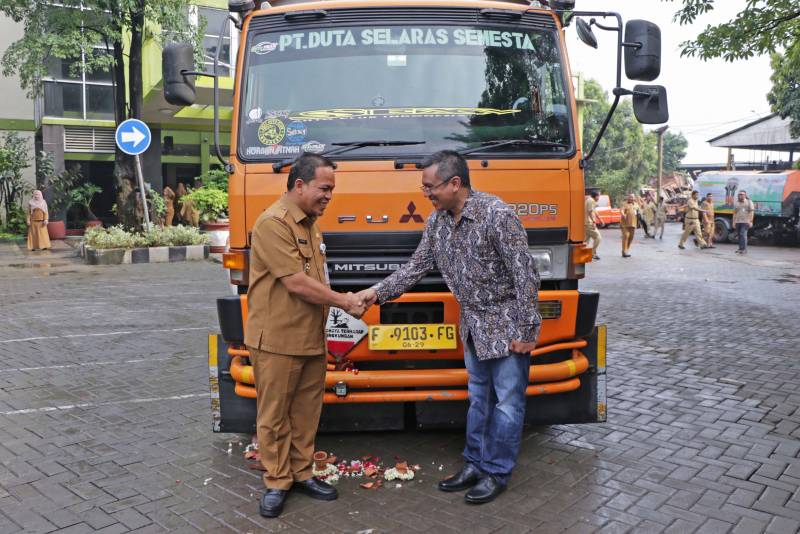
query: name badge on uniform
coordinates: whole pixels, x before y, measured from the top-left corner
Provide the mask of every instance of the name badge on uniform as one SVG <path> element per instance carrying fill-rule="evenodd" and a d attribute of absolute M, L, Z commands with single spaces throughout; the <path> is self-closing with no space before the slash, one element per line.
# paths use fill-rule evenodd
<path fill-rule="evenodd" d="M 301 244 L 308 244 L 308 242 L 307 240 L 298 238 L 298 242 Z"/>

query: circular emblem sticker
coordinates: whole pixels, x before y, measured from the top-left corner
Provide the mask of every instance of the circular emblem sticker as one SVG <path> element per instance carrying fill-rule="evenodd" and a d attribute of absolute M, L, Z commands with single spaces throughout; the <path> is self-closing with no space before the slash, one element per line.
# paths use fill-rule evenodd
<path fill-rule="evenodd" d="M 258 130 L 258 139 L 265 145 L 272 145 L 279 144 L 284 138 L 286 129 L 284 124 L 279 118 L 270 118 L 261 123 Z"/>

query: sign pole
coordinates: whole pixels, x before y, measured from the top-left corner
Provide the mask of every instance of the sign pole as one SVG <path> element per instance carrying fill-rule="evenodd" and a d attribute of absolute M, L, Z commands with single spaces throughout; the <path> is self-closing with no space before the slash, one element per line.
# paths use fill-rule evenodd
<path fill-rule="evenodd" d="M 145 188 L 143 180 L 143 176 L 139 154 L 134 156 L 135 160 L 135 168 L 142 201 L 144 225 L 145 230 L 150 230 L 150 221 Z"/>
<path fill-rule="evenodd" d="M 149 128 L 143 121 L 136 119 L 127 119 L 117 126 L 115 137 L 116 144 L 122 152 L 135 158 L 135 169 L 138 185 L 140 191 L 143 211 L 143 221 L 145 230 L 149 230 L 151 226 L 145 187 L 141 165 L 140 154 L 144 153 L 150 146 L 152 136 Z"/>

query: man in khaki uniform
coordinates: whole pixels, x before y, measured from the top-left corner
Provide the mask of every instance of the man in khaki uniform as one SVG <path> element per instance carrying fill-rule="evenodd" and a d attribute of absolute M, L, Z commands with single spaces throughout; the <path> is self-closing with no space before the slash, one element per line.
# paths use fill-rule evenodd
<path fill-rule="evenodd" d="M 601 236 L 595 223 L 600 220 L 596 212 L 597 202 L 600 194 L 596 191 L 592 191 L 589 196 L 586 197 L 585 206 L 585 233 L 587 244 L 590 238 L 593 242 L 593 259 L 598 260 L 600 259 L 597 253 L 598 248 L 601 241 Z"/>
<path fill-rule="evenodd" d="M 248 298 L 248 314 L 245 337 L 253 366 L 257 399 L 257 432 L 261 461 L 266 471 L 263 478 L 267 489 L 260 501 L 260 514 L 266 517 L 277 517 L 281 512 L 289 490 L 293 488 L 321 500 L 337 499 L 336 489 L 312 476 L 314 442 L 323 401 L 326 367 L 325 323 L 329 306 L 338 306 L 356 317 L 364 313 L 364 307 L 356 295 L 338 293 L 330 290 L 325 260 L 325 247 L 315 219 L 322 215 L 331 199 L 335 183 L 333 163 L 325 157 L 305 153 L 294 164 L 289 175 L 286 194 L 262 213 L 253 227 Z"/>
<path fill-rule="evenodd" d="M 635 198 L 633 194 L 628 194 L 626 201 L 621 208 L 621 217 L 620 226 L 622 234 L 622 257 L 627 258 L 631 256 L 629 253 L 637 223 L 638 207 Z"/>
<path fill-rule="evenodd" d="M 644 228 L 646 238 L 655 238 L 655 223 L 657 207 L 651 195 L 647 193 L 644 200 L 643 217 L 646 224 Z"/>
<path fill-rule="evenodd" d="M 700 207 L 705 211 L 702 216 L 703 236 L 708 248 L 717 248 L 713 245 L 713 241 L 715 229 L 715 213 L 712 193 L 707 193 Z"/>
<path fill-rule="evenodd" d="M 657 233 L 659 234 L 659 239 L 663 239 L 664 228 L 667 220 L 667 211 L 664 198 L 662 196 L 659 200 L 656 210 L 654 225 L 653 230 L 653 238 L 655 238 Z"/>
<path fill-rule="evenodd" d="M 708 247 L 702 236 L 702 231 L 700 223 L 700 214 L 704 214 L 705 210 L 700 207 L 698 203 L 698 193 L 696 190 L 691 192 L 691 197 L 688 201 L 686 210 L 684 231 L 677 246 L 681 249 L 685 249 L 684 243 L 692 233 L 702 249 L 708 248 Z"/>

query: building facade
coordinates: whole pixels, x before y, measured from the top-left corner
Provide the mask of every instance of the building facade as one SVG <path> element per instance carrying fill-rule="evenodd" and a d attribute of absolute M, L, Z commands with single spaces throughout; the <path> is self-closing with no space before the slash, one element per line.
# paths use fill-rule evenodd
<path fill-rule="evenodd" d="M 95 214 L 106 223 L 115 221 L 111 208 L 116 200 L 113 175 L 115 146 L 114 87 L 110 71 L 87 72 L 82 68 L 71 68 L 74 62 L 52 58 L 48 63 L 48 76 L 44 79 L 43 96 L 35 102 L 26 97 L 17 78 L 0 78 L 4 98 L 0 100 L 0 129 L 18 131 L 30 139 L 31 157 L 30 181 L 34 181 L 33 165 L 35 150 L 42 149 L 51 154 L 56 172 L 69 168 L 79 168 L 84 180 L 100 186 L 103 191 L 93 200 L 92 207 Z M 164 100 L 161 70 L 161 48 L 156 40 L 150 39 L 143 44 L 143 111 L 141 119 L 151 128 L 153 141 L 142 157 L 143 179 L 159 192 L 166 185 L 175 188 L 180 181 L 192 186 L 194 179 L 218 164 L 213 144 L 213 79 L 206 77 L 197 77 L 197 104 L 184 108 L 173 107 Z M 220 54 L 219 83 L 220 91 L 221 142 L 223 153 L 228 151 L 233 85 L 233 67 L 238 43 L 236 29 L 230 24 Z M 228 15 L 226 0 L 195 0 L 187 16 L 196 24 L 203 18 L 208 22 L 203 41 L 206 72 L 210 72 L 218 41 L 219 28 Z M 4 50 L 21 36 L 23 27 L 7 18 L 0 21 L 0 49 Z"/>

